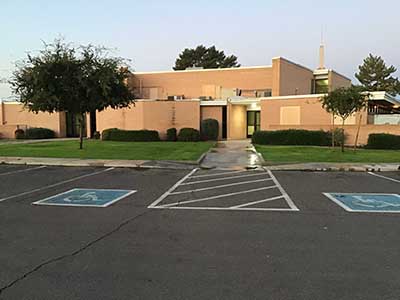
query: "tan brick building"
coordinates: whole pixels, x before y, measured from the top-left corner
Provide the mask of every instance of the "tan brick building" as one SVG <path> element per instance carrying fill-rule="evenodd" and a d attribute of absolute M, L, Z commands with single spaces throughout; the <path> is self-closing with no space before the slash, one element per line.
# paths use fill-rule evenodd
<path fill-rule="evenodd" d="M 332 125 L 332 117 L 322 109 L 319 100 L 323 94 L 336 88 L 351 85 L 351 80 L 332 70 L 324 68 L 322 62 L 317 70 L 312 70 L 281 57 L 273 58 L 270 66 L 245 67 L 225 69 L 195 69 L 180 71 L 148 72 L 134 72 L 128 82 L 136 94 L 137 102 L 129 108 L 116 110 L 108 109 L 102 112 L 93 113 L 88 116 L 88 133 L 109 128 L 134 129 L 151 129 L 158 130 L 163 138 L 167 129 L 173 127 L 177 128 L 190 127 L 199 129 L 201 120 L 212 117 L 220 122 L 220 139 L 243 139 L 251 136 L 255 130 L 274 130 L 288 128 L 321 129 L 329 130 Z M 37 115 L 24 111 L 19 103 L 3 103 L 0 107 L 0 133 L 4 137 L 12 137 L 16 127 L 46 127 L 55 130 L 60 137 L 77 135 L 75 117 L 64 113 L 50 114 L 41 113 Z M 362 126 L 360 142 L 365 143 L 370 132 L 384 132 L 400 134 L 400 101 L 384 92 L 375 92 L 371 101 L 368 110 L 362 113 L 361 122 Z M 348 143 L 352 143 L 356 125 L 360 120 L 359 116 L 354 116 L 347 121 L 346 130 L 349 136 Z"/>

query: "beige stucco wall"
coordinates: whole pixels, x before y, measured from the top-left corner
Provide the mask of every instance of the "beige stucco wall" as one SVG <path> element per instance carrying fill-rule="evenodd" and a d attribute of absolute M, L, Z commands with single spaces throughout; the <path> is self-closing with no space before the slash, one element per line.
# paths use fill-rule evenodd
<path fill-rule="evenodd" d="M 217 97 L 220 88 L 243 89 L 259 89 L 272 88 L 272 67 L 239 68 L 206 70 L 175 71 L 171 72 L 135 73 L 130 80 L 130 84 L 134 87 L 138 88 L 142 87 L 144 93 L 152 88 L 158 88 L 159 99 L 165 99 L 169 96 L 174 95 L 183 95 L 187 99 L 198 98 L 201 96 L 210 96 Z"/>
<path fill-rule="evenodd" d="M 281 57 L 273 58 L 273 85 L 272 96 L 295 95 L 302 95 L 311 93 L 311 87 L 313 76 L 313 71 L 307 68 L 295 63 Z"/>
<path fill-rule="evenodd" d="M 12 126 L 29 127 L 41 127 L 48 128 L 56 132 L 57 137 L 64 137 L 66 133 L 65 130 L 65 124 L 61 124 L 65 121 L 65 114 L 63 113 L 33 113 L 24 108 L 22 104 L 14 102 L 11 103 L 1 103 L 0 107 L 1 111 L 0 116 L 1 116 L 0 125 L 6 125 L 0 131 L 3 137 L 10 138 L 14 138 L 14 132 L 10 133 Z"/>
<path fill-rule="evenodd" d="M 229 103 L 227 109 L 227 139 L 245 139 L 247 136 L 247 107 L 244 105 L 233 105 Z"/>
<path fill-rule="evenodd" d="M 97 130 L 101 132 L 105 129 L 112 128 L 116 128 L 130 130 L 140 130 L 142 129 L 155 130 L 159 131 L 161 138 L 165 138 L 167 128 L 175 127 L 178 130 L 184 127 L 189 127 L 199 129 L 200 123 L 200 106 L 199 101 L 148 101 L 138 101 L 133 105 L 128 108 L 118 109 L 108 109 L 97 113 Z"/>
<path fill-rule="evenodd" d="M 201 120 L 208 119 L 215 119 L 218 121 L 219 127 L 219 134 L 218 139 L 222 139 L 222 106 L 202 106 L 201 109 Z"/>

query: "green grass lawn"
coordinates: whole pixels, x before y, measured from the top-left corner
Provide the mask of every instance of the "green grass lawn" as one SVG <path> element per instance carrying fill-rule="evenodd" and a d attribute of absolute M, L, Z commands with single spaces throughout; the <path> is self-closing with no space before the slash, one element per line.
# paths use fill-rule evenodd
<path fill-rule="evenodd" d="M 262 154 L 266 163 L 294 163 L 317 162 L 347 162 L 370 163 L 400 163 L 400 150 L 381 150 L 359 149 L 355 151 L 352 149 L 346 149 L 343 154 L 339 148 L 332 149 L 328 147 L 298 146 L 266 146 L 256 145 L 256 150 Z"/>
<path fill-rule="evenodd" d="M 214 143 L 210 142 L 119 142 L 92 140 L 84 140 L 84 149 L 79 151 L 79 141 L 59 141 L 45 142 L 30 144 L 24 144 L 0 145 L 0 156 L 40 157 L 67 158 L 98 159 L 114 159 L 137 160 L 197 160 L 201 155 L 212 147 Z"/>

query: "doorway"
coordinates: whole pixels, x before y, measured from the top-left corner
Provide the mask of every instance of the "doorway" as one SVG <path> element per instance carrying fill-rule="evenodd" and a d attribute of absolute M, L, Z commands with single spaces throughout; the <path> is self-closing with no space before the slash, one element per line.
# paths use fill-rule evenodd
<path fill-rule="evenodd" d="M 256 131 L 260 130 L 260 111 L 247 111 L 247 137 L 250 138 L 253 134 Z"/>
<path fill-rule="evenodd" d="M 79 130 L 80 118 L 81 118 L 79 114 L 69 113 L 67 111 L 66 116 L 66 129 L 67 137 L 79 137 Z M 84 132 L 84 136 L 86 136 L 86 127 L 85 125 Z M 84 124 L 86 124 L 86 119 L 85 117 Z"/>

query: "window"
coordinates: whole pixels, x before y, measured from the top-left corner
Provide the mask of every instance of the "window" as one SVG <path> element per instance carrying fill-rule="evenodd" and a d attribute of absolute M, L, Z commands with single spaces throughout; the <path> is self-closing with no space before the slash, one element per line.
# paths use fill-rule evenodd
<path fill-rule="evenodd" d="M 315 79 L 314 82 L 314 89 L 313 93 L 316 94 L 323 94 L 328 92 L 328 79 Z"/>

